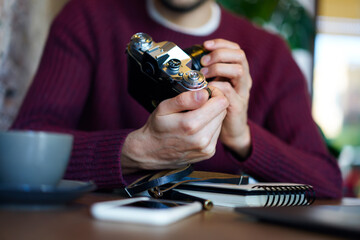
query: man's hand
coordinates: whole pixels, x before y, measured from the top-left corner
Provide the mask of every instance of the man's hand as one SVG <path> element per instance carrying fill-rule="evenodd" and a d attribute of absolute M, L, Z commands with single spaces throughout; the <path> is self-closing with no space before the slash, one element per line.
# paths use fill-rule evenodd
<path fill-rule="evenodd" d="M 146 124 L 141 128 L 129 134 L 122 149 L 122 168 L 124 173 L 128 173 L 143 169 L 147 170 L 151 170 L 175 168 L 191 163 L 198 162 L 209 158 L 214 155 L 217 141 L 219 136 L 223 120 L 226 116 L 227 108 L 229 104 L 227 98 L 216 87 L 211 87 L 212 95 L 210 99 L 206 90 L 184 92 L 174 98 L 169 99 L 162 101 L 149 118 Z"/>
<path fill-rule="evenodd" d="M 227 109 L 227 114 L 224 120 L 220 136 L 220 140 L 228 147 L 239 155 L 245 158 L 249 154 L 251 146 L 251 140 L 249 127 L 247 123 L 247 115 L 248 103 L 252 81 L 249 71 L 249 67 L 245 53 L 238 44 L 222 39 L 216 39 L 204 42 L 204 47 L 212 52 L 202 58 L 201 62 L 204 67 L 201 70 L 206 77 L 217 77 L 209 84 L 221 90 L 230 103 Z"/>

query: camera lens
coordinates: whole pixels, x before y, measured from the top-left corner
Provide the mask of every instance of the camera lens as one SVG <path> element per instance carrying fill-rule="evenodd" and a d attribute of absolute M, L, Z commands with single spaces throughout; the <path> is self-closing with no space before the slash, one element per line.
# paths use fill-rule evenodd
<path fill-rule="evenodd" d="M 200 61 L 203 56 L 209 53 L 210 52 L 203 47 L 204 46 L 198 45 L 193 45 L 193 46 L 186 49 L 184 49 L 184 53 L 185 51 L 192 59 L 192 69 L 197 70 L 199 71 L 202 67 Z"/>

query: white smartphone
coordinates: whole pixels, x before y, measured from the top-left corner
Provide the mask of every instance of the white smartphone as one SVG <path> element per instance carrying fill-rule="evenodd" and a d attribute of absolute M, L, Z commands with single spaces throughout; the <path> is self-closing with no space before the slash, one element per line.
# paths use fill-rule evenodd
<path fill-rule="evenodd" d="M 94 218 L 101 220 L 117 221 L 161 226 L 170 224 L 189 216 L 202 210 L 202 204 L 199 202 L 187 202 L 164 200 L 153 199 L 146 197 L 139 197 L 135 198 L 131 198 L 127 199 L 103 202 L 96 203 L 91 206 L 91 213 Z"/>

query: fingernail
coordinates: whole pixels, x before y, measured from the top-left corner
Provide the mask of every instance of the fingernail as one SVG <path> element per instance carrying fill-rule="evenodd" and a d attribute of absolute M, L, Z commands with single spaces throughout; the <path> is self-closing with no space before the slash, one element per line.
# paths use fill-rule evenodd
<path fill-rule="evenodd" d="M 202 68 L 200 71 L 201 73 L 205 75 L 209 72 L 208 68 Z"/>
<path fill-rule="evenodd" d="M 203 64 L 204 63 L 206 64 L 210 62 L 211 58 L 209 55 L 205 55 L 204 57 L 202 57 Z"/>
<path fill-rule="evenodd" d="M 205 47 L 210 47 L 214 45 L 214 41 L 213 40 L 209 40 L 204 42 Z"/>

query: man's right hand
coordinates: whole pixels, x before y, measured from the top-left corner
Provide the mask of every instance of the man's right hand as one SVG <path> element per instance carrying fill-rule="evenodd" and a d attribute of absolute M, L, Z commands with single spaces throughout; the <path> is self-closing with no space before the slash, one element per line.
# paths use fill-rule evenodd
<path fill-rule="evenodd" d="M 126 139 L 122 151 L 122 169 L 124 174 L 142 170 L 153 170 L 178 168 L 184 165 L 201 161 L 209 158 L 214 155 L 223 120 L 227 114 L 226 110 L 229 104 L 226 97 L 217 88 L 211 87 L 212 95 L 210 99 L 206 90 L 184 92 L 173 98 L 162 101 L 149 118 L 146 124 L 141 128 L 130 133 Z"/>

